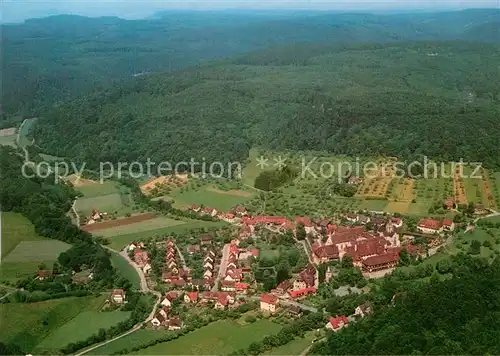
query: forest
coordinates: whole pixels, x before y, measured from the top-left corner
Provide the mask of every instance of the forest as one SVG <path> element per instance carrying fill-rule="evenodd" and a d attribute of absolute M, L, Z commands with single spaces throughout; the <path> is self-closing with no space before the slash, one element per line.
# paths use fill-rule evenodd
<path fill-rule="evenodd" d="M 450 40 L 458 39 L 483 42 L 498 42 L 500 24 L 498 10 L 467 10 L 458 12 L 386 15 L 378 14 L 293 11 L 271 12 L 164 12 L 153 18 L 133 21 L 112 17 L 91 18 L 78 16 L 61 15 L 38 19 L 31 19 L 21 24 L 2 25 L 2 59 L 5 70 L 2 80 L 2 116 L 1 125 L 12 125 L 12 115 L 27 116 L 40 116 L 47 107 L 79 96 L 100 87 L 106 87 L 150 73 L 172 71 L 239 54 L 289 44 L 316 43 L 378 43 L 400 41 Z"/>
<path fill-rule="evenodd" d="M 485 260 L 461 254 L 452 263 L 453 278 L 443 281 L 431 279 L 431 283 L 423 283 L 399 294 L 390 305 L 379 309 L 372 316 L 353 324 L 341 332 L 329 334 L 326 342 L 315 345 L 310 351 L 310 355 L 353 355 L 428 354 L 432 355 L 455 354 L 500 354 L 500 341 L 497 336 L 500 332 L 500 288 L 497 282 L 500 278 L 500 260 L 497 256 L 491 265 Z"/>
<path fill-rule="evenodd" d="M 199 162 L 245 162 L 250 148 L 255 146 L 279 150 L 314 150 L 361 156 L 394 156 L 404 159 L 425 156 L 436 160 L 482 162 L 485 167 L 500 168 L 499 127 L 500 101 L 499 45 L 458 41 L 379 44 L 299 44 L 241 55 L 235 58 L 169 73 L 150 75 L 92 94 L 53 108 L 38 122 L 34 135 L 37 144 L 51 154 L 86 162 L 88 167 L 95 168 L 103 161 L 145 161 L 148 157 L 155 162 L 168 161 L 172 164 L 192 158 Z"/>

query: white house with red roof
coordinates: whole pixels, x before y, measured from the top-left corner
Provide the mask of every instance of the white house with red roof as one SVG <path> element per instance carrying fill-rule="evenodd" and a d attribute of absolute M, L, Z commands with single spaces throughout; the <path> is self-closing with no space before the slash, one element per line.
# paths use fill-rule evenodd
<path fill-rule="evenodd" d="M 186 292 L 184 296 L 184 302 L 189 303 L 197 303 L 198 299 L 198 292 L 194 291 L 195 292 Z"/>
<path fill-rule="evenodd" d="M 125 302 L 125 291 L 122 289 L 114 289 L 111 295 L 111 299 L 114 303 L 121 304 Z"/>
<path fill-rule="evenodd" d="M 328 330 L 338 331 L 345 327 L 347 327 L 349 322 L 348 318 L 344 315 L 341 316 L 331 317 L 328 322 L 325 326 L 325 328 L 330 329 Z"/>
<path fill-rule="evenodd" d="M 450 219 L 444 219 L 442 222 L 442 226 L 444 231 L 453 231 L 455 229 L 455 225 L 453 221 Z"/>
<path fill-rule="evenodd" d="M 427 218 L 420 220 L 417 225 L 417 228 L 420 232 L 430 234 L 434 234 L 439 233 L 442 231 L 443 227 L 442 222 L 439 220 Z"/>
<path fill-rule="evenodd" d="M 260 310 L 263 311 L 268 312 L 272 314 L 275 313 L 278 307 L 279 303 L 278 297 L 275 296 L 270 294 L 262 294 L 260 297 Z"/>

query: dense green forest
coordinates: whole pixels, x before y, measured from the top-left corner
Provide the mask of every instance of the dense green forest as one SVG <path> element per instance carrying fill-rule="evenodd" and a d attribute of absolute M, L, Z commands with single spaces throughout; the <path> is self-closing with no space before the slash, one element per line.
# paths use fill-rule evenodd
<path fill-rule="evenodd" d="M 99 86 L 105 86 L 131 78 L 135 75 L 174 70 L 199 64 L 205 61 L 234 55 L 240 53 L 293 43 L 342 43 L 365 42 L 379 43 L 393 41 L 450 40 L 461 39 L 484 42 L 498 42 L 499 11 L 486 9 L 444 13 L 381 15 L 357 13 L 293 12 L 241 12 L 237 13 L 219 12 L 167 12 L 148 20 L 125 20 L 114 17 L 91 18 L 65 15 L 29 20 L 22 24 L 2 25 L 2 63 L 4 68 L 2 82 L 2 107 L 4 120 L 10 115 L 38 116 L 49 105 L 75 98 Z M 12 125 L 10 120 L 2 125 Z"/>
<path fill-rule="evenodd" d="M 310 352 L 311 355 L 415 355 L 428 354 L 433 355 L 458 354 L 488 354 L 492 355 L 500 353 L 500 287 L 500 258 L 496 258 L 491 265 L 485 260 L 462 255 L 456 258 L 452 265 L 453 278 L 445 281 L 432 281 L 410 289 L 396 297 L 391 305 L 383 307 L 365 320 L 351 325 L 340 332 L 330 334 L 326 342 L 315 345 Z"/>
<path fill-rule="evenodd" d="M 53 108 L 36 126 L 35 141 L 50 153 L 83 161 L 94 168 L 102 161 L 166 160 L 171 162 L 188 161 L 192 157 L 200 162 L 203 156 L 207 162 L 245 160 L 251 146 L 260 146 L 274 149 L 323 150 L 337 154 L 368 155 L 389 155 L 405 158 L 421 155 L 444 160 L 482 161 L 487 166 L 500 168 L 499 127 L 500 101 L 499 45 L 458 41 L 378 44 L 322 45 L 315 44 L 284 46 L 239 56 L 235 59 L 164 74 L 152 75 L 83 97 L 70 103 Z"/>

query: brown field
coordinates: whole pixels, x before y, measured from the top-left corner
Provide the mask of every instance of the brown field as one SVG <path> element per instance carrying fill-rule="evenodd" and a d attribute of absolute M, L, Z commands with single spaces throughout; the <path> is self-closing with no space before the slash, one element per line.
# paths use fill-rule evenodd
<path fill-rule="evenodd" d="M 16 133 L 16 128 L 14 127 L 10 128 L 8 128 L 2 129 L 0 131 L 0 136 L 8 136 L 15 135 Z"/>
<path fill-rule="evenodd" d="M 77 187 L 82 187 L 92 185 L 99 183 L 98 182 L 91 180 L 83 178 L 75 174 L 68 175 L 66 179 L 72 183 L 74 187 L 79 188 Z"/>
<path fill-rule="evenodd" d="M 163 176 L 155 178 L 144 184 L 140 188 L 143 193 L 146 194 L 156 187 L 160 187 L 166 185 L 170 185 L 177 186 L 177 183 L 184 186 L 188 181 L 188 175 L 176 175 L 174 176 Z"/>
<path fill-rule="evenodd" d="M 215 187 L 207 187 L 206 190 L 209 191 L 220 194 L 230 195 L 235 196 L 247 197 L 251 197 L 254 195 L 250 192 L 239 190 L 231 190 L 225 191 Z"/>
<path fill-rule="evenodd" d="M 465 184 L 464 186 L 463 180 L 460 176 L 460 167 L 456 166 L 455 173 L 453 183 L 453 187 L 455 195 L 455 202 L 460 205 L 463 204 L 465 205 L 469 203 L 468 202 L 465 189 Z"/>
<path fill-rule="evenodd" d="M 115 227 L 132 224 L 152 219 L 157 216 L 153 213 L 147 213 L 145 214 L 141 214 L 121 219 L 104 221 L 104 222 L 87 225 L 82 226 L 81 229 L 88 232 L 95 231 Z"/>
<path fill-rule="evenodd" d="M 492 185 L 492 183 L 488 173 L 486 169 L 481 169 L 480 173 L 482 177 L 482 187 L 485 207 L 488 208 L 496 209 L 497 205 L 491 189 Z"/>
<path fill-rule="evenodd" d="M 386 208 L 387 211 L 391 213 L 399 213 L 403 214 L 408 213 L 410 202 L 408 201 L 406 202 L 389 202 Z"/>

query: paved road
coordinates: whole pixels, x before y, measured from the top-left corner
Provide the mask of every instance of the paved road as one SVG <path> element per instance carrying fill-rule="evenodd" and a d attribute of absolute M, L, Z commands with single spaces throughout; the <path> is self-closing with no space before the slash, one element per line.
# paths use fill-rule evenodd
<path fill-rule="evenodd" d="M 304 310 L 307 310 L 314 313 L 318 312 L 318 309 L 304 304 L 289 300 L 280 298 L 279 301 L 280 305 L 291 306 L 289 305 L 297 306 Z M 251 300 L 260 301 L 260 296 L 249 296 L 251 297 L 246 297 Z"/>
<path fill-rule="evenodd" d="M 214 286 L 212 287 L 212 291 L 217 291 L 218 289 L 218 285 L 219 281 L 225 277 L 227 268 L 227 264 L 230 250 L 230 245 L 229 243 L 224 245 L 223 249 L 223 253 L 221 261 L 219 268 L 218 274 L 214 283 Z"/>
<path fill-rule="evenodd" d="M 185 260 L 184 256 L 182 252 L 177 245 L 177 244 L 174 243 L 174 245 L 180 258 L 182 265 L 183 269 L 187 269 L 188 268 L 186 263 Z"/>
<path fill-rule="evenodd" d="M 79 227 L 80 227 L 80 225 L 79 216 L 75 206 L 76 206 L 76 198 L 73 202 L 71 209 L 75 217 L 76 226 Z"/>

